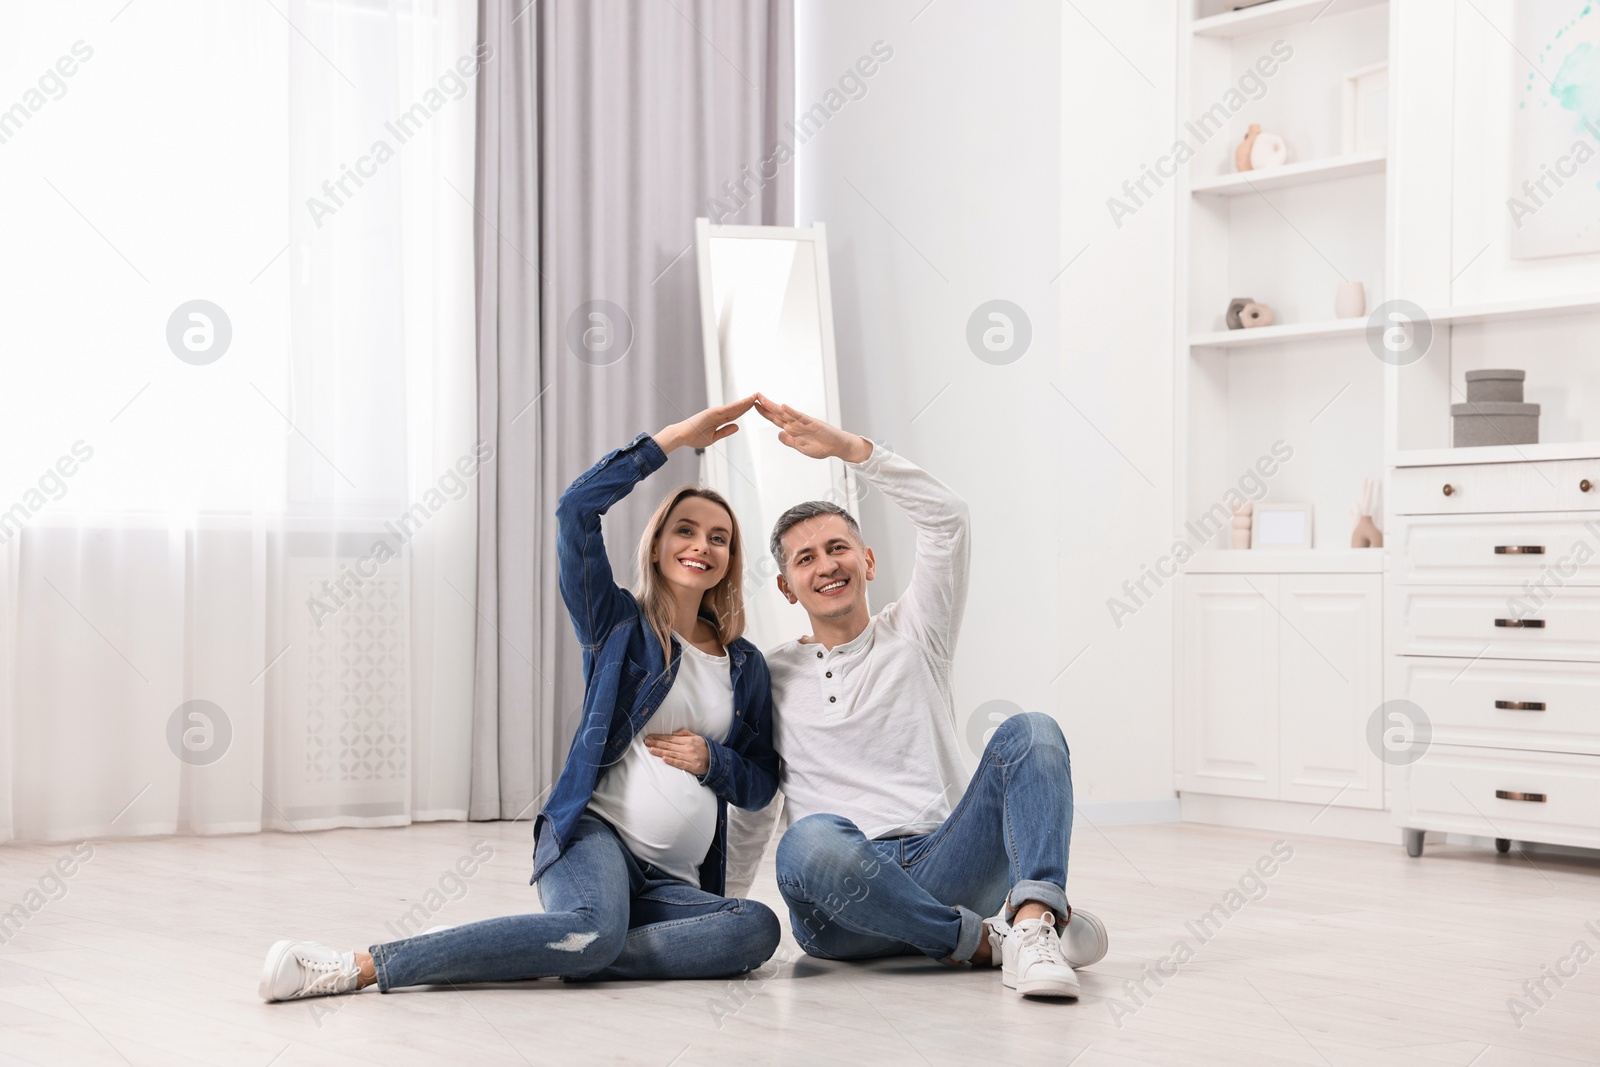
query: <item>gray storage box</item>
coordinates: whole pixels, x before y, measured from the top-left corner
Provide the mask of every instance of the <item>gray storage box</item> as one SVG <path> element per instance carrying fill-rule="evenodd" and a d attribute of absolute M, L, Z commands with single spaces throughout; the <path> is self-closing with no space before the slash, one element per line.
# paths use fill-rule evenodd
<path fill-rule="evenodd" d="M 1538 442 L 1538 421 L 1541 405 L 1530 403 L 1485 401 L 1451 404 L 1453 423 L 1453 443 L 1455 447 L 1534 444 Z"/>
<path fill-rule="evenodd" d="M 1467 401 L 1471 403 L 1496 402 L 1522 403 L 1524 396 L 1525 371 L 1510 369 L 1485 369 L 1465 372 Z"/>

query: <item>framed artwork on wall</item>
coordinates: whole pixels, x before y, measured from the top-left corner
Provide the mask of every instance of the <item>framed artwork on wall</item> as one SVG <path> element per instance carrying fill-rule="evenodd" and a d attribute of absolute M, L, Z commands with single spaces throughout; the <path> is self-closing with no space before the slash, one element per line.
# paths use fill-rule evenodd
<path fill-rule="evenodd" d="M 1513 39 L 1524 61 L 1515 65 L 1511 168 L 1507 201 L 1512 258 L 1525 259 L 1600 252 L 1600 60 L 1600 14 L 1588 0 L 1523 0 L 1514 5 Z"/>

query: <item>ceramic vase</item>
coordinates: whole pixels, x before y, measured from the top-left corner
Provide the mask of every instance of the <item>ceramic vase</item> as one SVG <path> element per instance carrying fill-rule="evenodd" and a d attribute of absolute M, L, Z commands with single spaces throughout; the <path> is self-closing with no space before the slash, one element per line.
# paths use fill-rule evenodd
<path fill-rule="evenodd" d="M 1337 286 L 1335 305 L 1335 314 L 1337 318 L 1343 319 L 1358 318 L 1367 313 L 1364 284 L 1359 281 L 1341 281 Z"/>

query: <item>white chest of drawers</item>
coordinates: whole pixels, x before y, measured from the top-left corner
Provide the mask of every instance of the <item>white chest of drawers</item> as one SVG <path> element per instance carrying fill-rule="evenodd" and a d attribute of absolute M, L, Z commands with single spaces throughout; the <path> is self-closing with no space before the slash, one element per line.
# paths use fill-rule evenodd
<path fill-rule="evenodd" d="M 1513 839 L 1600 848 L 1600 455 L 1593 459 L 1400 467 L 1393 470 L 1386 578 L 1386 696 L 1415 706 L 1385 704 L 1420 725 L 1411 746 L 1396 752 L 1392 813 L 1411 855 L 1421 855 L 1423 833 L 1428 829 L 1492 837 L 1503 852 Z"/>

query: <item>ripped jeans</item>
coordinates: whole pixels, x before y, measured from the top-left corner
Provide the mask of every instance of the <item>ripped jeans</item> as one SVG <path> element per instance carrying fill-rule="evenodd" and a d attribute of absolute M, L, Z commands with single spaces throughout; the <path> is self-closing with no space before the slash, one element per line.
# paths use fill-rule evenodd
<path fill-rule="evenodd" d="M 670 877 L 634 857 L 605 822 L 586 814 L 581 818 L 570 844 L 539 880 L 538 888 L 545 912 L 490 919 L 370 947 L 381 991 L 413 985 L 508 981 L 544 977 L 637 980 L 728 977 L 750 971 L 768 960 L 780 942 L 780 923 L 771 909 L 752 900 L 720 897 Z"/>

